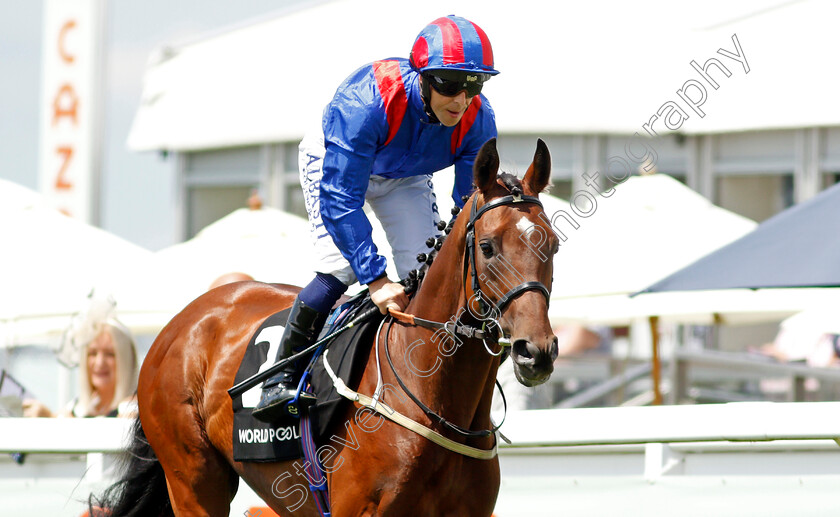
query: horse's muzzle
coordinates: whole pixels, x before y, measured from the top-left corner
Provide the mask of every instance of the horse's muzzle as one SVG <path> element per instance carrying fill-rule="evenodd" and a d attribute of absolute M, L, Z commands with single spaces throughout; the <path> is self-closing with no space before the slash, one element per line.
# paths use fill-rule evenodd
<path fill-rule="evenodd" d="M 556 336 L 552 336 L 552 340 L 541 347 L 526 339 L 517 339 L 513 341 L 511 349 L 511 357 L 514 362 L 514 371 L 518 381 L 522 384 L 529 387 L 536 386 L 547 381 L 554 369 L 553 364 L 558 355 L 558 345 Z"/>

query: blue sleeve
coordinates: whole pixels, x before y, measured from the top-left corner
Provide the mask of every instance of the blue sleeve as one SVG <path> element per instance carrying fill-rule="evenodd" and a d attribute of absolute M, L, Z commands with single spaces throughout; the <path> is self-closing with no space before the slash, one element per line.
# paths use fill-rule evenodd
<path fill-rule="evenodd" d="M 365 195 L 378 145 L 385 140 L 388 127 L 383 105 L 371 67 L 367 66 L 359 70 L 340 86 L 334 98 L 325 110 L 323 122 L 325 141 L 325 152 L 322 179 L 320 185 L 320 210 L 325 227 L 343 256 L 347 259 L 361 284 L 369 283 L 385 273 L 387 260 L 378 254 L 378 250 L 371 237 L 372 227 L 363 210 Z"/>
<path fill-rule="evenodd" d="M 476 157 L 482 145 L 489 140 L 497 136 L 494 111 L 482 94 L 482 106 L 476 119 L 467 134 L 459 152 L 455 159 L 455 177 L 452 194 L 456 206 L 463 208 L 464 203 L 461 197 L 471 195 L 473 190 L 473 165 Z"/>

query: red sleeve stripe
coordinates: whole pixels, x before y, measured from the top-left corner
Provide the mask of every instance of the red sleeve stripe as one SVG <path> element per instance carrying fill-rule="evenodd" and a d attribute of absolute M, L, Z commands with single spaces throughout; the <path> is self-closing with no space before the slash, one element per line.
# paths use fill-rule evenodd
<path fill-rule="evenodd" d="M 386 60 L 373 62 L 374 74 L 385 109 L 389 128 L 387 140 L 384 145 L 389 144 L 398 131 L 407 108 L 407 97 L 398 61 Z"/>
<path fill-rule="evenodd" d="M 451 153 L 455 154 L 456 150 L 461 146 L 466 135 L 475 121 L 482 103 L 480 97 L 475 96 L 470 104 L 459 123 L 456 127 L 452 134 L 451 145 Z"/>

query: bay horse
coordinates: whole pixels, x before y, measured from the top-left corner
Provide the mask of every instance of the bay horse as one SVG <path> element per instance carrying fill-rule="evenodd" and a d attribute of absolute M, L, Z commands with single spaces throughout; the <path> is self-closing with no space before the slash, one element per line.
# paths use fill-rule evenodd
<path fill-rule="evenodd" d="M 548 147 L 539 139 L 532 164 L 521 181 L 509 173 L 500 173 L 495 139 L 486 142 L 476 158 L 473 172 L 476 189 L 460 213 L 405 312 L 421 321 L 450 323 L 443 334 L 413 323 L 411 319 L 392 320 L 378 331 L 357 390 L 370 396 L 382 382 L 387 388 L 380 399 L 397 412 L 447 438 L 487 454 L 482 460 L 454 452 L 373 411 L 359 420 L 360 402 L 349 403 L 346 415 L 333 429 L 333 453 L 323 457 L 333 516 L 487 517 L 492 514 L 501 481 L 490 409 L 501 349 L 498 332 L 509 338 L 517 379 L 528 387 L 544 382 L 551 374 L 558 347 L 547 314 L 553 269 L 551 258 L 560 245 L 537 198 L 548 184 L 551 168 Z M 250 337 L 265 319 L 292 304 L 299 288 L 256 282 L 238 282 L 207 291 L 174 317 L 158 335 L 141 368 L 138 389 L 139 419 L 135 426 L 130 462 L 122 479 L 94 503 L 112 517 L 131 515 L 227 516 L 241 477 L 277 514 L 311 517 L 319 514 L 293 462 L 234 462 L 232 450 L 232 402 L 228 393 Z M 406 395 L 413 395 L 432 412 L 425 411 Z M 484 320 L 486 333 L 471 335 Z M 459 327 L 459 341 L 447 333 Z M 386 354 L 392 367 L 382 366 Z"/>

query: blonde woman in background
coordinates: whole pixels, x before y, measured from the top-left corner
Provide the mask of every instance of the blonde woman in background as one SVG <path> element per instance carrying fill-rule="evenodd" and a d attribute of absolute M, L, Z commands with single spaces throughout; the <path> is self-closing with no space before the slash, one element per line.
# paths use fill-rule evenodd
<path fill-rule="evenodd" d="M 79 394 L 59 416 L 74 417 L 115 417 L 135 417 L 137 409 L 135 396 L 138 371 L 136 348 L 130 331 L 116 319 L 110 318 L 100 325 L 99 333 L 80 350 L 79 373 Z M 46 406 L 35 400 L 26 400 L 23 404 L 25 417 L 50 417 L 55 416 Z"/>

